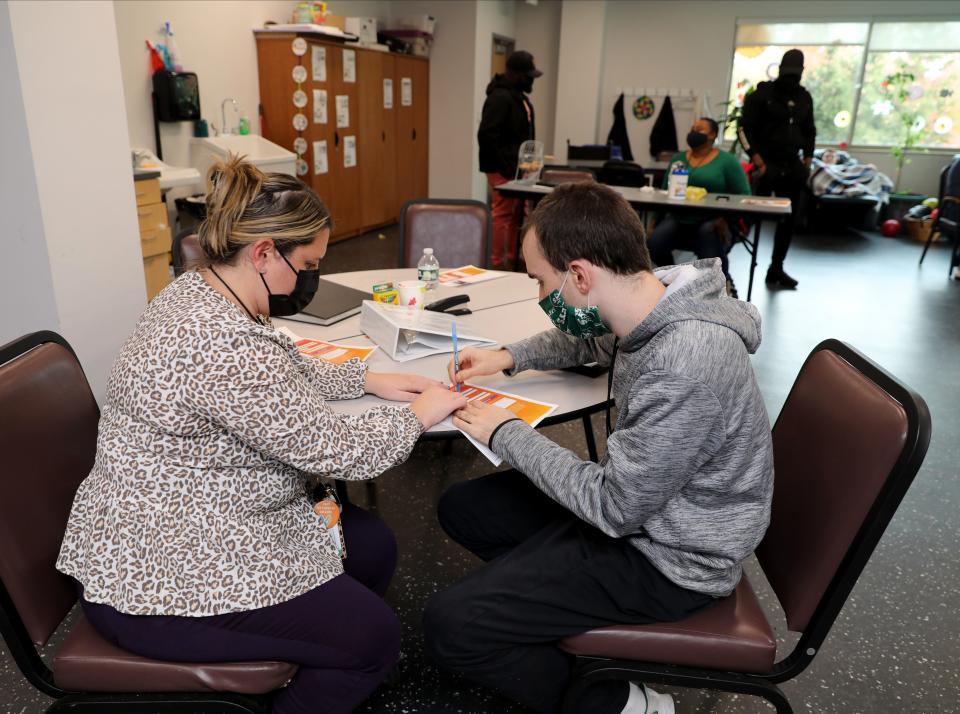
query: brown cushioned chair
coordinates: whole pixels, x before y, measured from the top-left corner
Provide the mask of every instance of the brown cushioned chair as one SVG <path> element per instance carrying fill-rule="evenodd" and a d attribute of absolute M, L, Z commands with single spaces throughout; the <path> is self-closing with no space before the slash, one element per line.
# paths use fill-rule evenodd
<path fill-rule="evenodd" d="M 199 242 L 199 238 L 196 232 L 196 227 L 181 230 L 172 240 L 172 263 L 174 270 L 174 275 L 178 276 L 187 271 L 192 270 L 206 263 L 206 258 Z"/>
<path fill-rule="evenodd" d="M 32 685 L 56 700 L 48 711 L 101 711 L 269 712 L 268 693 L 290 681 L 297 666 L 283 662 L 179 663 L 155 661 L 122 651 L 104 639 L 80 616 L 54 655 L 51 672 L 36 650 L 49 640 L 78 599 L 74 581 L 54 568 L 75 492 L 92 467 L 95 456 L 99 411 L 79 362 L 67 341 L 53 332 L 37 332 L 0 347 L 0 558 L 0 632 L 16 663 Z"/>
<path fill-rule="evenodd" d="M 554 186 L 566 183 L 588 181 L 595 181 L 596 178 L 593 172 L 585 169 L 549 168 L 543 170 L 540 179 L 540 183 Z"/>
<path fill-rule="evenodd" d="M 566 712 L 574 711 L 579 692 L 591 682 L 612 678 L 736 692 L 764 697 L 775 705 L 779 714 L 793 712 L 785 695 L 777 685 L 800 674 L 813 659 L 924 459 L 931 433 L 930 415 L 922 398 L 853 348 L 833 339 L 819 344 L 804 363 L 773 430 L 775 481 L 771 522 L 756 556 L 785 613 L 788 629 L 801 634 L 790 655 L 776 662 L 776 639 L 745 575 L 732 595 L 680 622 L 639 626 L 608 626 L 565 639 L 560 647 L 577 656 L 577 666 L 563 705 Z"/>
<path fill-rule="evenodd" d="M 455 268 L 467 265 L 489 268 L 491 263 L 492 247 L 492 220 L 489 208 L 482 202 L 470 200 L 438 199 L 413 199 L 402 207 L 400 218 L 400 267 L 416 267 L 424 248 L 433 248 L 434 254 L 442 268 Z"/>

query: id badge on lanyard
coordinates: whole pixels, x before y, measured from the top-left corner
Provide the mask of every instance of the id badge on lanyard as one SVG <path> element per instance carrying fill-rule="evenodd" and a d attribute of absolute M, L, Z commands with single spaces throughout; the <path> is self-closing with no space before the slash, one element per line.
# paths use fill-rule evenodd
<path fill-rule="evenodd" d="M 341 516 L 342 508 L 333 486 L 327 484 L 323 485 L 323 497 L 314 505 L 314 512 L 323 519 L 323 524 L 329 532 L 338 554 L 341 559 L 345 559 L 347 554 Z"/>

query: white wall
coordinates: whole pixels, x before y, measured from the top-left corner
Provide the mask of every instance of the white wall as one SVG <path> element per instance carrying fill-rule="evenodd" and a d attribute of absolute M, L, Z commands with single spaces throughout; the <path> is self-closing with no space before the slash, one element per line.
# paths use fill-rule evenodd
<path fill-rule="evenodd" d="M 102 397 L 110 365 L 145 305 L 146 298 L 113 9 L 109 3 L 73 1 L 40 3 L 19 1 L 7 3 L 0 12 L 8 12 L 9 24 L 0 31 L 3 48 L 3 96 L 14 99 L 4 110 L 3 134 L 10 128 L 21 137 L 25 125 L 30 146 L 4 152 L 3 177 L 15 175 L 26 179 L 17 190 L 23 202 L 11 205 L 13 196 L 4 196 L 4 224 L 16 226 L 14 253 L 25 257 L 19 266 L 4 259 L 4 271 L 20 270 L 11 285 L 26 288 L 17 301 L 4 304 L 3 332 L 50 328 L 58 331 L 74 346 L 97 397 Z M 68 68 L 76 66 L 81 57 L 84 81 L 64 81 Z M 7 313 L 17 309 L 16 324 L 8 324 Z M 17 67 L 10 66 L 11 45 Z M 42 28 L 42 42 L 38 40 L 37 28 Z M 20 91 L 20 102 L 16 101 L 16 84 Z"/>
<path fill-rule="evenodd" d="M 43 225 L 25 110 L 22 97 L 8 4 L 2 3 L 0 9 L 0 132 L 0 213 L 4 218 L 4 227 L 0 234 L 3 256 L 0 267 L 0 345 L 30 332 L 46 329 L 57 330 L 59 325 Z"/>
<path fill-rule="evenodd" d="M 573 142 L 604 141 L 612 122 L 611 111 L 619 87 L 680 87 L 709 91 L 714 101 L 724 101 L 728 90 L 737 18 L 773 21 L 779 19 L 817 20 L 835 18 L 858 20 L 887 17 L 921 19 L 933 17 L 958 17 L 960 3 L 917 0 L 906 3 L 895 0 L 819 2 L 814 3 L 682 0 L 624 0 L 606 3 L 605 35 L 601 57 L 591 63 L 592 78 L 586 77 L 587 67 L 581 67 L 577 82 L 592 82 L 600 87 L 599 112 L 601 119 L 590 133 L 589 112 L 568 71 L 567 39 L 577 40 L 578 28 L 568 26 L 568 19 L 582 24 L 583 17 L 568 12 L 576 3 L 565 0 L 561 34 L 561 81 L 557 103 L 557 144 L 562 140 L 561 124 L 567 125 Z M 935 192 L 939 166 L 944 162 L 944 155 L 916 154 L 911 165 L 905 169 L 903 183 L 925 192 Z M 864 150 L 854 147 L 855 153 L 893 176 L 892 161 L 886 151 Z M 638 162 L 650 161 L 649 144 L 631 147 Z M 628 125 L 635 121 L 628 111 Z M 685 128 L 678 126 L 678 133 L 683 136 Z"/>
<path fill-rule="evenodd" d="M 557 87 L 554 144 L 558 160 L 566 161 L 566 142 L 574 144 L 594 143 L 598 137 L 598 115 L 601 105 L 600 80 L 603 75 L 605 35 L 605 19 L 620 2 L 609 3 L 604 0 L 564 0 L 562 6 Z M 602 142 L 607 137 L 604 129 Z"/>
<path fill-rule="evenodd" d="M 536 6 L 518 2 L 516 10 L 516 49 L 529 51 L 534 57 L 536 67 L 545 73 L 535 81 L 533 91 L 530 96 L 535 108 L 537 139 L 544 142 L 545 154 L 554 155 L 554 138 L 559 62 L 559 41 L 561 22 L 562 0 L 541 0 Z"/>
<path fill-rule="evenodd" d="M 435 198 L 471 198 L 473 192 L 476 139 L 471 134 L 475 97 L 474 86 L 477 3 L 473 0 L 422 0 L 391 2 L 391 18 L 428 14 L 436 17 L 436 31 L 430 59 L 429 168 L 429 195 Z"/>
<path fill-rule="evenodd" d="M 263 25 L 266 20 L 289 23 L 295 3 L 290 0 L 245 0 L 241 2 L 225 2 L 218 0 L 114 0 L 114 9 L 131 146 L 155 148 L 152 112 L 149 55 L 144 42 L 162 42 L 163 23 L 170 20 L 181 54 L 185 70 L 198 73 L 202 116 L 220 128 L 221 124 L 221 102 L 228 97 L 236 99 L 249 118 L 253 133 L 261 133 L 258 116 L 259 86 L 255 40 L 252 30 Z M 175 165 L 189 165 L 188 145 L 194 128 L 191 122 L 161 123 L 161 136 L 165 161 Z M 383 22 L 389 18 L 390 3 L 385 0 L 345 0 L 333 3 L 330 9 L 339 15 L 376 17 Z M 227 115 L 228 123 L 235 127 L 238 117 L 230 106 Z"/>

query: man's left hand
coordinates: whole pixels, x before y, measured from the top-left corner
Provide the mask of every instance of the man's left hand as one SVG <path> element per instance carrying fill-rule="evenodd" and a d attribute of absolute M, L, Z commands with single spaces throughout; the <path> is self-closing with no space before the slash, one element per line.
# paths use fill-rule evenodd
<path fill-rule="evenodd" d="M 812 157 L 808 156 L 803 159 L 803 163 L 806 169 L 809 170 L 812 164 Z"/>
<path fill-rule="evenodd" d="M 414 374 L 384 373 L 366 372 L 365 393 L 373 394 L 386 400 L 408 402 L 412 401 L 423 392 L 432 387 L 445 387 L 440 381 Z"/>
<path fill-rule="evenodd" d="M 484 445 L 488 444 L 491 435 L 497 426 L 509 420 L 517 418 L 516 414 L 508 410 L 483 403 L 470 402 L 466 407 L 454 413 L 453 424 Z"/>

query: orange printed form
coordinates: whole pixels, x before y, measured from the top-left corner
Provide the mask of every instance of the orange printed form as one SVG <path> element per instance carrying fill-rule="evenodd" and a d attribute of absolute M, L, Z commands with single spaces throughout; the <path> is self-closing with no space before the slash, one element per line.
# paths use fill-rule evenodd
<path fill-rule="evenodd" d="M 342 364 L 352 359 L 359 359 L 365 362 L 377 348 L 377 345 L 363 346 L 335 343 L 308 338 L 302 338 L 283 326 L 277 330 L 284 334 L 294 342 L 301 354 L 333 364 Z"/>
<path fill-rule="evenodd" d="M 463 382 L 461 394 L 469 402 L 480 402 L 505 409 L 511 412 L 531 426 L 535 426 L 551 413 L 557 409 L 557 405 L 534 400 L 514 394 L 495 390 Z M 502 464 L 502 459 L 489 449 L 487 445 L 481 443 L 462 430 L 459 431 L 495 466 Z M 448 418 L 443 425 L 453 427 L 452 419 Z"/>
<path fill-rule="evenodd" d="M 471 265 L 467 265 L 456 269 L 444 271 L 439 274 L 438 279 L 439 284 L 444 286 L 455 287 L 482 282 L 502 277 L 505 273 L 498 271 L 491 271 Z"/>
<path fill-rule="evenodd" d="M 355 358 L 365 361 L 377 349 L 376 345 L 368 347 L 325 342 L 325 341 L 304 338 L 296 341 L 295 343 L 302 354 L 334 364 L 342 364 Z"/>

